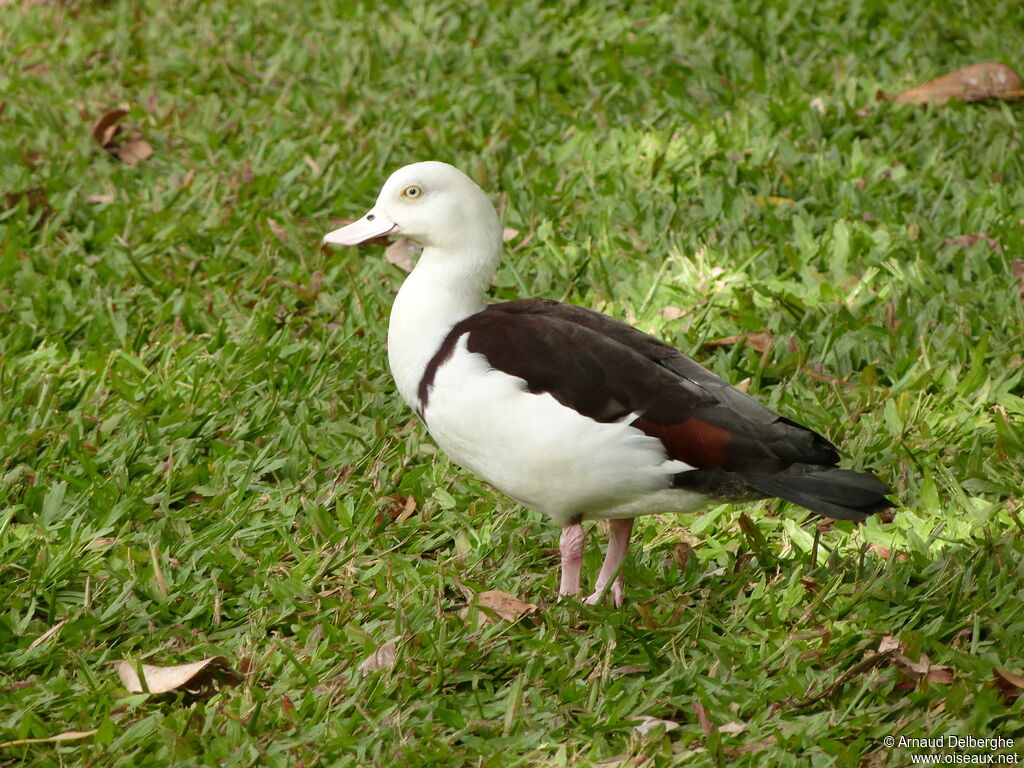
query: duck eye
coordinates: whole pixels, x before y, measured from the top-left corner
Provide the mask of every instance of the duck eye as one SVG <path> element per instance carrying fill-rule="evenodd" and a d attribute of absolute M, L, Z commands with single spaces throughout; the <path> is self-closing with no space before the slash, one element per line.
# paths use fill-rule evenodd
<path fill-rule="evenodd" d="M 414 185 L 410 185 L 403 189 L 401 195 L 409 199 L 415 199 L 422 195 L 422 191 L 421 187 Z"/>

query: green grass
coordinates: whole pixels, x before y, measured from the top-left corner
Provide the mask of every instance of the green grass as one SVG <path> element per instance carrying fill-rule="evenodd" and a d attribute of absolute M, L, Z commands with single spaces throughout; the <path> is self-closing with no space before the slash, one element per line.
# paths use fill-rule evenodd
<path fill-rule="evenodd" d="M 463 3 L 7 3 L 0 7 L 0 528 L 0 743 L 98 728 L 80 741 L 0 747 L 0 765 L 540 766 L 631 765 L 906 765 L 911 750 L 885 748 L 883 737 L 987 736 L 1024 737 L 1024 701 L 999 692 L 994 669 L 1024 672 L 1024 310 L 1010 261 L 1024 252 L 1021 108 L 1002 104 L 918 108 L 876 103 L 875 90 L 897 91 L 973 61 L 996 59 L 1024 67 L 1020 3 L 894 5 L 870 0 L 514 4 L 489 11 Z M 825 530 L 811 559 L 816 518 L 769 503 L 640 521 L 623 611 L 555 602 L 558 529 L 447 462 L 394 392 L 383 350 L 389 304 L 403 276 L 376 248 L 320 251 L 330 216 L 360 216 L 391 169 L 422 158 L 453 161 L 489 190 L 518 235 L 495 281 L 496 298 L 549 296 L 599 308 L 667 339 L 768 404 L 835 439 L 853 466 L 876 471 L 896 488 L 896 522 Z M 110 663 L 123 657 L 167 665 L 222 654 L 245 680 L 210 697 L 126 695 Z M 93 119 L 121 102 L 156 154 L 134 169 L 105 153 L 89 135 Z M 888 633 L 952 673 L 952 682 L 916 682 L 891 661 L 857 667 Z M 498 588 L 541 606 L 519 622 L 478 623 L 461 612 L 469 593 Z M 773 350 L 701 347 L 709 339 L 769 330 Z M 361 660 L 397 635 L 397 665 L 361 676 Z M 640 736 L 631 717 L 648 715 L 680 724 L 662 736 Z M 393 520 L 394 494 L 415 497 L 416 514 Z M 947 242 L 983 231 L 1000 246 Z M 591 579 L 601 559 L 594 535 L 585 564 Z M 697 709 L 714 725 L 744 724 L 706 734 Z"/>

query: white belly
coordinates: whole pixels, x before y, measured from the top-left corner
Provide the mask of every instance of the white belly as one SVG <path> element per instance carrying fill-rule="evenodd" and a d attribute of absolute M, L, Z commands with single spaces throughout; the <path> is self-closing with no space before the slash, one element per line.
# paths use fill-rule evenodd
<path fill-rule="evenodd" d="M 613 423 L 598 423 L 557 402 L 550 394 L 529 394 L 523 380 L 490 368 L 483 356 L 468 352 L 464 338 L 460 339 L 452 356 L 437 370 L 424 418 L 431 435 L 452 460 L 476 474 L 519 502 L 545 513 L 562 525 L 575 518 L 615 518 L 662 512 L 690 511 L 704 505 L 708 500 L 699 494 L 670 489 L 671 475 L 692 468 L 679 461 L 667 459 L 661 442 L 628 425 L 632 418 Z"/>

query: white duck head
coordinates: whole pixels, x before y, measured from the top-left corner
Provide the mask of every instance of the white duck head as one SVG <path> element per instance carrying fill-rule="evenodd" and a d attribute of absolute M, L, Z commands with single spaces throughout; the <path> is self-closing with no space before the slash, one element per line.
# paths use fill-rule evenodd
<path fill-rule="evenodd" d="M 405 166 L 394 172 L 384 184 L 372 209 L 356 222 L 327 234 L 323 239 L 324 244 L 357 245 L 373 238 L 392 233 L 402 234 L 429 249 L 454 254 L 474 255 L 478 258 L 488 257 L 501 246 L 501 227 L 494 207 L 484 192 L 462 172 L 447 163 L 428 161 Z"/>
<path fill-rule="evenodd" d="M 502 231 L 496 211 L 485 193 L 469 178 L 452 166 L 441 162 L 421 162 L 398 169 L 386 181 L 373 208 L 356 222 L 323 236 L 324 244 L 356 245 L 390 233 L 401 234 L 423 245 L 425 249 L 395 298 L 389 323 L 388 352 L 391 368 L 400 392 L 416 408 L 418 387 L 426 366 L 456 322 L 484 309 L 483 296 L 497 266 L 502 248 Z"/>

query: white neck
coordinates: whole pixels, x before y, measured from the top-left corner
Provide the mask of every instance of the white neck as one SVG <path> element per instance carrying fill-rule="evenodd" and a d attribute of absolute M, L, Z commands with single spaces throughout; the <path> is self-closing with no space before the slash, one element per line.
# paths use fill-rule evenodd
<path fill-rule="evenodd" d="M 500 229 L 497 237 L 490 236 L 482 237 L 475 246 L 457 251 L 432 247 L 425 248 L 417 264 L 398 292 L 391 312 L 388 337 L 389 364 L 400 394 L 415 410 L 418 406 L 418 387 L 426 367 L 453 326 L 460 321 L 484 308 L 483 297 L 497 266 L 501 246 Z"/>

